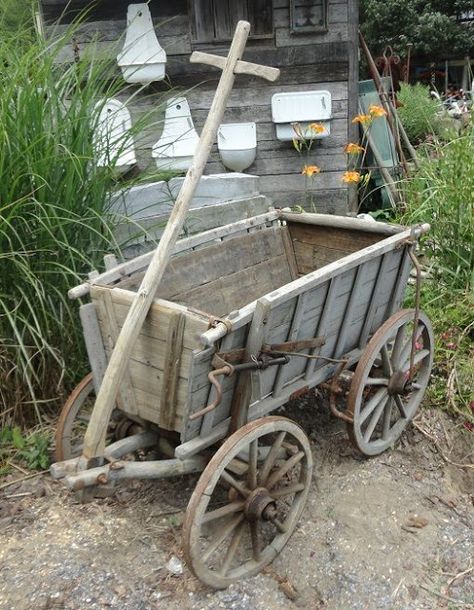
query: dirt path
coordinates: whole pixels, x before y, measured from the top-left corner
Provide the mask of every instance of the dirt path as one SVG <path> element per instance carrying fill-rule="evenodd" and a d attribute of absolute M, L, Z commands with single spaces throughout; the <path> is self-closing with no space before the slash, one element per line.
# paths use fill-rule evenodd
<path fill-rule="evenodd" d="M 54 609 L 185 610 L 216 609 L 251 610 L 281 610 L 293 607 L 311 610 L 421 610 L 474 608 L 474 470 L 467 468 L 461 469 L 443 460 L 431 440 L 414 428 L 397 448 L 371 460 L 361 459 L 351 448 L 342 425 L 321 412 L 311 419 L 319 428 L 305 426 L 312 439 L 315 465 L 314 481 L 303 517 L 288 545 L 267 572 L 219 592 L 210 591 L 193 578 L 184 565 L 182 574 L 173 575 L 167 566 L 171 557 L 180 569 L 180 524 L 196 479 L 191 476 L 172 481 L 123 485 L 115 498 L 79 506 L 60 484 L 45 476 L 0 490 L 0 608 L 7 610 Z M 435 438 L 451 461 L 472 461 L 472 434 L 455 427 L 439 413 L 424 412 L 418 425 Z M 310 406 L 303 403 L 290 414 L 300 421 Z"/>

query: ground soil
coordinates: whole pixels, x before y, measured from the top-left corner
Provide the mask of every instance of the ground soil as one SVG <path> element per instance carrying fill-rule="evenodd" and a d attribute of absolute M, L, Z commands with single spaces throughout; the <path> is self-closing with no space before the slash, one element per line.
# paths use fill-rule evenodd
<path fill-rule="evenodd" d="M 472 463 L 474 435 L 439 412 L 424 410 L 398 446 L 378 457 L 364 460 L 350 445 L 342 422 L 330 418 L 313 396 L 292 406 L 288 414 L 303 425 L 311 438 L 315 464 L 314 481 L 302 519 L 284 551 L 264 573 L 216 593 L 200 584 L 181 561 L 180 525 L 197 478 L 190 476 L 148 483 L 135 482 L 122 485 L 114 497 L 82 505 L 60 484 L 46 475 L 3 487 L 10 479 L 0 481 L 0 609 L 4 610 L 56 609 L 185 610 L 282 610 L 294 607 L 310 610 L 421 610 L 474 608 L 474 469 L 452 463 Z M 175 570 L 183 574 L 170 572 L 170 558 Z"/>

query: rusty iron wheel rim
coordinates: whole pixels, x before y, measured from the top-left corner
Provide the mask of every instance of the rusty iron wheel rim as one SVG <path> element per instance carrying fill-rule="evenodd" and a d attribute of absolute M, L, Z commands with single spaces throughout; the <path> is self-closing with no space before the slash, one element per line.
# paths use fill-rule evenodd
<path fill-rule="evenodd" d="M 215 589 L 224 588 L 242 578 L 256 575 L 280 553 L 293 532 L 302 513 L 309 489 L 312 471 L 312 456 L 308 439 L 299 425 L 284 417 L 269 416 L 247 424 L 230 436 L 215 454 L 203 472 L 189 502 L 183 526 L 183 546 L 187 565 L 198 579 Z M 242 473 L 236 474 L 234 470 L 226 470 L 231 463 L 237 462 L 244 465 Z M 215 509 L 212 504 L 221 492 L 224 501 Z M 274 439 L 271 446 L 259 446 L 259 440 Z M 223 486 L 230 485 L 231 493 Z"/>
<path fill-rule="evenodd" d="M 427 315 L 420 311 L 418 321 L 415 358 L 416 365 L 413 378 L 409 381 L 409 367 L 411 348 L 411 326 L 414 321 L 415 310 L 404 310 L 398 312 L 392 316 L 378 329 L 369 342 L 358 363 L 352 380 L 347 403 L 347 412 L 353 419 L 353 423 L 347 425 L 351 441 L 365 455 L 371 456 L 380 454 L 396 442 L 414 416 L 420 404 L 429 381 L 433 359 L 434 340 L 432 327 Z"/>

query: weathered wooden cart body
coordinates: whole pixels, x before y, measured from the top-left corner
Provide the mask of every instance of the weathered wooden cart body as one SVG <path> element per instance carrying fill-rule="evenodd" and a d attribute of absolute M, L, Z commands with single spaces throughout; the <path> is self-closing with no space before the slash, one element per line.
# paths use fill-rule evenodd
<path fill-rule="evenodd" d="M 301 514 L 311 481 L 312 458 L 310 445 L 302 429 L 290 420 L 269 415 L 278 407 L 330 378 L 333 398 L 338 374 L 346 368 L 351 382 L 345 414 L 331 401 L 331 410 L 348 422 L 350 437 L 364 454 L 375 455 L 393 444 L 414 415 L 428 383 L 432 360 L 432 333 L 429 321 L 419 310 L 400 310 L 411 269 L 416 239 L 428 226 L 411 229 L 351 218 L 273 211 L 180 240 L 176 245 L 160 287 L 131 350 L 116 398 L 116 411 L 130 423 L 87 469 L 80 468 L 82 445 L 73 450 L 70 442 L 73 422 L 93 387 L 90 378 L 78 386 L 64 407 L 58 427 L 59 459 L 73 458 L 52 466 L 53 477 L 64 478 L 71 489 L 110 493 L 116 480 L 131 478 L 156 478 L 203 471 L 186 511 L 183 538 L 187 563 L 199 578 L 215 588 L 225 587 L 239 578 L 257 573 L 283 549 Z M 90 294 L 91 302 L 81 306 L 81 317 L 96 391 L 100 385 L 112 350 L 152 255 L 145 255 L 119 265 L 107 257 L 108 270 L 69 292 L 72 299 Z M 123 459 L 127 453 L 156 446 L 167 459 L 144 461 Z M 220 550 L 226 539 L 230 540 L 222 557 Z"/>
<path fill-rule="evenodd" d="M 396 226 L 361 220 L 313 214 L 294 214 L 275 211 L 203 233 L 178 242 L 156 299 L 148 314 L 132 353 L 117 399 L 117 406 L 127 414 L 180 434 L 181 444 L 177 449 L 176 457 L 189 457 L 228 434 L 232 407 L 247 392 L 249 405 L 248 419 L 252 420 L 271 412 L 294 396 L 330 378 L 341 359 L 356 362 L 374 331 L 401 306 L 411 266 L 409 252 L 414 246 L 412 231 Z M 86 287 L 71 290 L 72 297 L 90 290 L 91 304 L 84 306 L 81 312 L 88 351 L 96 385 L 100 383 L 109 355 L 148 262 L 148 254 L 108 270 Z M 192 418 L 215 399 L 216 388 L 208 379 L 216 353 L 224 354 L 242 351 L 240 360 L 258 358 L 265 346 L 309 340 L 318 337 L 322 345 L 298 351 L 320 358 L 295 357 L 283 364 L 223 378 L 221 401 L 216 408 L 200 417 Z"/>

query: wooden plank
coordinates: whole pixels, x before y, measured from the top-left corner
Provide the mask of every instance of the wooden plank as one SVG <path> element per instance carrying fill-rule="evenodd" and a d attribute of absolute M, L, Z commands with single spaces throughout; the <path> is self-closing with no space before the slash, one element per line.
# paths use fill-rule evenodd
<path fill-rule="evenodd" d="M 385 316 L 388 318 L 399 308 L 403 301 L 404 292 L 405 292 L 412 263 L 409 254 L 410 248 L 414 249 L 414 246 L 407 245 L 404 249 L 398 275 L 393 287 L 392 296 L 388 305 Z"/>
<path fill-rule="evenodd" d="M 407 228 L 400 225 L 368 221 L 352 217 L 342 216 L 329 216 L 321 214 L 313 214 L 281 212 L 280 216 L 282 220 L 286 220 L 289 223 L 294 223 L 314 225 L 324 227 L 345 229 L 355 231 L 361 231 L 364 233 L 374 233 L 378 234 L 382 237 L 399 234 Z"/>
<path fill-rule="evenodd" d="M 236 430 L 244 425 L 248 420 L 248 408 L 251 400 L 254 401 L 260 399 L 258 379 L 250 370 L 244 370 L 239 373 L 235 390 L 233 394 L 231 407 L 232 429 Z M 269 303 L 264 297 L 257 301 L 246 343 L 245 350 L 244 361 L 250 361 L 253 357 L 257 357 L 265 340 L 265 326 L 267 322 L 271 307 Z"/>
<path fill-rule="evenodd" d="M 282 227 L 281 233 L 283 246 L 285 251 L 292 281 L 299 276 L 297 262 L 293 245 L 289 232 L 288 227 Z"/>
<path fill-rule="evenodd" d="M 220 239 L 224 236 L 237 232 L 242 229 L 264 225 L 278 218 L 279 215 L 277 211 L 270 212 L 234 223 L 206 231 L 182 240 L 178 241 L 174 249 L 174 254 L 178 255 L 183 252 L 189 251 L 199 245 Z M 153 256 L 153 252 L 150 252 L 117 266 L 114 270 L 107 271 L 97 276 L 93 281 L 94 284 L 107 285 L 113 284 L 135 273 L 143 270 L 147 268 Z M 90 283 L 85 283 L 69 290 L 68 297 L 72 299 L 79 298 L 88 294 L 90 287 Z"/>
<path fill-rule="evenodd" d="M 110 354 L 116 343 L 119 331 L 115 316 L 113 304 L 110 295 L 110 291 L 105 291 L 102 296 L 101 301 L 101 306 L 97 311 L 103 313 L 103 316 L 100 316 L 102 322 L 101 327 L 103 324 L 110 339 L 108 346 L 106 348 L 106 353 Z M 133 415 L 138 413 L 137 405 L 131 384 L 128 370 L 126 368 L 121 379 L 118 393 L 117 394 L 117 401 L 120 407 L 125 411 Z"/>
<path fill-rule="evenodd" d="M 380 257 L 379 269 L 376 278 L 371 295 L 369 306 L 366 313 L 359 340 L 359 348 L 363 349 L 366 345 L 373 325 L 373 321 L 375 313 L 380 304 L 381 299 L 384 297 L 386 290 L 386 285 L 384 281 L 385 276 L 390 257 L 387 253 Z"/>
<path fill-rule="evenodd" d="M 337 293 L 338 287 L 341 281 L 341 276 L 338 276 L 327 282 L 327 290 L 323 308 L 315 329 L 315 336 L 326 336 L 326 322 L 331 313 Z M 306 365 L 305 378 L 307 380 L 311 379 L 318 364 L 317 360 L 313 359 L 308 361 Z M 310 355 L 319 355 L 321 348 L 316 348 L 310 351 Z"/>
<path fill-rule="evenodd" d="M 164 372 L 160 402 L 160 426 L 166 429 L 173 429 L 175 425 L 175 419 L 177 407 L 177 398 L 178 376 L 183 349 L 183 340 L 185 329 L 185 323 L 186 319 L 184 315 L 177 312 L 173 314 L 168 332 L 167 343 L 168 349 L 165 357 L 164 366 Z"/>
<path fill-rule="evenodd" d="M 356 301 L 356 298 L 362 281 L 364 265 L 360 265 L 356 270 L 354 281 L 351 290 L 348 303 L 345 311 L 344 316 L 337 339 L 336 345 L 334 349 L 333 357 L 337 359 L 345 352 L 346 341 L 349 325 L 353 323 L 352 316 Z"/>
<path fill-rule="evenodd" d="M 286 341 L 293 341 L 297 339 L 299 333 L 300 325 L 305 314 L 305 311 L 307 307 L 308 297 L 308 292 L 299 296 L 297 300 L 292 321 L 288 333 L 286 337 Z M 285 380 L 285 365 L 280 365 L 276 374 L 275 381 L 273 385 L 273 396 L 276 397 L 280 394 Z"/>
<path fill-rule="evenodd" d="M 94 387 L 97 394 L 107 365 L 107 360 L 103 344 L 95 305 L 92 303 L 82 304 L 79 310 L 81 324 L 89 362 L 93 375 Z"/>

